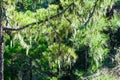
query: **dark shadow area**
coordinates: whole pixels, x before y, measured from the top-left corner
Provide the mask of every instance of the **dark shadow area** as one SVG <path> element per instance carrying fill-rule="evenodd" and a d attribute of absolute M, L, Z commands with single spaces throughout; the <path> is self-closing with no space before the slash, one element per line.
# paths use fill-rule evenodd
<path fill-rule="evenodd" d="M 120 1 L 116 1 L 111 8 L 109 5 L 106 10 L 106 16 L 108 19 L 108 20 L 112 19 L 112 18 L 114 14 L 119 14 L 120 12 Z"/>
<path fill-rule="evenodd" d="M 84 71 L 82 72 L 87 72 L 88 69 L 90 65 L 90 61 L 89 63 L 90 58 L 88 54 L 89 46 L 82 46 L 78 51 L 77 49 L 76 53 L 78 57 L 78 59 L 77 59 L 75 64 L 72 66 L 70 66 L 72 67 L 65 70 L 65 74 L 60 77 L 60 80 L 76 80 L 80 78 L 78 76 L 74 74 L 75 70 Z"/>
<path fill-rule="evenodd" d="M 117 61 L 113 61 L 115 58 L 116 53 L 117 55 L 117 50 L 120 46 L 120 28 L 116 29 L 118 30 L 112 30 L 110 27 L 109 29 L 102 31 L 106 34 L 109 35 L 108 48 L 109 46 L 110 51 L 107 58 L 103 61 L 105 67 L 106 66 L 110 68 L 111 68 L 115 67 L 117 63 L 115 62 Z"/>
<path fill-rule="evenodd" d="M 105 29 L 107 30 L 103 30 L 103 32 L 104 34 L 109 35 L 109 40 L 107 44 L 108 44 L 108 48 L 110 49 L 110 53 L 109 51 L 108 56 L 103 62 L 104 66 L 106 66 L 110 68 L 112 68 L 116 66 L 117 62 L 112 60 L 116 59 L 115 58 L 116 53 L 117 55 L 117 50 L 120 46 L 120 28 L 118 28 L 114 30 L 110 28 Z M 108 20 L 112 19 L 113 15 L 115 14 L 119 14 L 120 10 L 120 1 L 116 1 L 111 8 L 109 5 L 106 11 L 106 18 L 108 18 Z"/>
<path fill-rule="evenodd" d="M 113 9 L 117 11 L 119 10 L 120 10 L 120 0 L 118 1 L 116 1 L 113 6 Z M 119 12 L 120 12 L 120 11 L 119 11 Z"/>
<path fill-rule="evenodd" d="M 18 12 L 24 12 L 28 10 L 32 11 L 36 11 L 38 9 L 42 8 L 46 9 L 50 4 L 58 4 L 56 5 L 60 4 L 60 0 L 24 0 L 26 1 L 23 0 L 22 1 L 18 1 L 15 3 L 16 7 L 15 7 Z"/>
<path fill-rule="evenodd" d="M 75 69 L 87 71 L 87 70 L 89 67 L 90 63 L 89 62 L 90 58 L 88 53 L 89 47 L 90 46 L 86 46 L 82 47 L 78 50 L 76 52 L 78 56 L 78 60 L 77 58 L 75 65 L 74 63 L 74 67 Z"/>

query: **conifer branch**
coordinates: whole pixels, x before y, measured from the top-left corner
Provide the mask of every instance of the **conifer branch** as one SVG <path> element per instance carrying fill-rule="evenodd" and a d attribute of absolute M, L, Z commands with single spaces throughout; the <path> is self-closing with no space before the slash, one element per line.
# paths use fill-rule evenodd
<path fill-rule="evenodd" d="M 26 25 L 24 26 L 22 26 L 18 28 L 13 28 L 3 27 L 3 30 L 18 31 L 19 31 L 34 25 L 44 23 L 48 21 L 50 19 L 52 19 L 58 17 L 66 12 L 74 3 L 73 1 L 70 5 L 67 5 L 69 6 L 62 11 L 50 17 L 49 19 L 47 18 L 43 21 L 34 22 Z"/>

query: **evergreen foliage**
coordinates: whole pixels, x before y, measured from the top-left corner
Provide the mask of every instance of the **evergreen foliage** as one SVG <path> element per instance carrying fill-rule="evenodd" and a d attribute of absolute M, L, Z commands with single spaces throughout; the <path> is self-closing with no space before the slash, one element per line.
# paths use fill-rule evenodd
<path fill-rule="evenodd" d="M 109 67 L 113 67 L 119 64 L 118 56 L 120 44 L 120 38 L 119 40 L 120 32 L 120 13 L 119 15 L 120 9 L 120 0 L 3 0 L 3 8 L 4 12 L 3 17 L 3 23 L 2 21 L 3 26 L 4 44 L 5 44 L 4 51 L 4 67 L 5 80 L 32 80 L 47 80 L 77 80 L 92 74 L 96 72 L 100 69 L 105 66 Z M 99 80 L 103 79 L 104 75 L 100 76 L 91 80 Z M 111 78 L 105 76 L 104 80 L 114 80 Z"/>

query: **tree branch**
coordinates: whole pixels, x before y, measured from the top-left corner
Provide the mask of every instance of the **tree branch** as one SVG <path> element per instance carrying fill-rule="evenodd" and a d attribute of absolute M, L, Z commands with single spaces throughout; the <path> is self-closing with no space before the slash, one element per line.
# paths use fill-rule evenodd
<path fill-rule="evenodd" d="M 74 3 L 73 1 L 69 6 L 59 13 L 52 16 L 48 19 L 47 17 L 44 21 L 42 21 L 34 22 L 21 27 L 17 28 L 13 28 L 3 27 L 3 30 L 7 30 L 16 31 L 22 30 L 31 26 L 32 25 L 44 23 L 50 19 L 52 19 L 58 17 L 60 15 L 64 14 Z"/>
<path fill-rule="evenodd" d="M 80 29 L 86 28 L 86 27 L 90 21 L 94 14 L 97 4 L 97 2 L 100 0 L 96 0 L 93 7 L 92 11 L 90 12 L 87 20 L 79 29 L 82 30 Z"/>

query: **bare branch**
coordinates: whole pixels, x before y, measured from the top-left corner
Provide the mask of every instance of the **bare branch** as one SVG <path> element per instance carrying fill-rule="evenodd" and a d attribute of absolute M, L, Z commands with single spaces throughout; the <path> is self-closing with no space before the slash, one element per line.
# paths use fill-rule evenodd
<path fill-rule="evenodd" d="M 50 19 L 52 19 L 58 17 L 58 16 L 63 14 L 74 4 L 73 1 L 70 5 L 61 12 L 50 17 L 49 19 L 47 18 L 43 21 L 34 22 L 21 27 L 17 28 L 13 28 L 3 27 L 3 30 L 7 30 L 16 31 L 22 30 L 31 26 L 32 25 L 34 25 L 44 23 Z"/>

